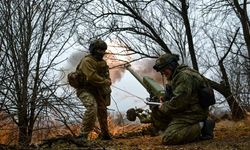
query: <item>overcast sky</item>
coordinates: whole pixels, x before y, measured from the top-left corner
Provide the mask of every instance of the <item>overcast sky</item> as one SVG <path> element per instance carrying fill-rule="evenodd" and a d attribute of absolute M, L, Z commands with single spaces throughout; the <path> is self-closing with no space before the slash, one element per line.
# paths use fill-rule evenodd
<path fill-rule="evenodd" d="M 111 105 L 107 108 L 113 109 L 117 111 L 126 111 L 127 109 L 136 107 L 141 108 L 148 108 L 144 102 L 143 102 L 149 95 L 145 88 L 131 75 L 129 71 L 125 71 L 125 72 L 121 79 L 112 85 L 112 96 Z"/>

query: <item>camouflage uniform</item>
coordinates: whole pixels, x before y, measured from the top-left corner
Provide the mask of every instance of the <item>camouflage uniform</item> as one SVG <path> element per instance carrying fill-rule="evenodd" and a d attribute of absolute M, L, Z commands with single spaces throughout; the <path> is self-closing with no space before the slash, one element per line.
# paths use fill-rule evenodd
<path fill-rule="evenodd" d="M 207 119 L 208 115 L 208 109 L 205 109 L 200 106 L 198 96 L 198 89 L 201 84 L 205 84 L 204 80 L 200 74 L 194 70 L 184 65 L 178 65 L 174 71 L 172 75 L 171 83 L 173 92 L 173 98 L 169 101 L 164 102 L 160 110 L 168 116 L 172 118 L 172 119 L 167 128 L 164 132 L 162 136 L 162 140 L 163 144 L 182 144 L 188 142 L 194 141 L 194 140 L 198 139 L 201 134 L 201 128 L 199 123 Z"/>
<path fill-rule="evenodd" d="M 101 129 L 102 135 L 109 135 L 107 120 L 107 109 L 106 107 L 110 105 L 110 96 L 111 92 L 110 83 L 109 68 L 106 62 L 106 61 L 97 59 L 91 55 L 86 55 L 81 61 L 77 68 L 85 77 L 85 80 L 83 86 L 79 89 L 77 89 L 77 94 L 86 109 L 84 113 L 82 126 L 81 130 L 81 134 L 85 135 L 85 136 L 89 134 L 93 129 L 95 124 L 96 118 L 97 117 Z"/>

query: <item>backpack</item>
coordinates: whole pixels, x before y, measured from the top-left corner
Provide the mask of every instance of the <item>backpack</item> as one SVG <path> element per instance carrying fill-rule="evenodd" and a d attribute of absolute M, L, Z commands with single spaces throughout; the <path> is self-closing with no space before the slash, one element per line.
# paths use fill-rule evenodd
<path fill-rule="evenodd" d="M 215 104 L 216 103 L 215 98 L 214 92 L 212 88 L 210 87 L 203 87 L 199 90 L 198 94 L 199 98 L 199 102 L 202 108 L 208 108 L 210 106 Z"/>
<path fill-rule="evenodd" d="M 205 83 L 199 87 L 198 92 L 199 103 L 202 108 L 208 108 L 210 106 L 215 104 L 216 102 L 214 92 L 206 78 L 202 75 L 197 72 L 196 70 L 190 69 L 188 70 L 196 74 L 202 78 L 203 79 L 199 81 Z M 197 78 L 197 76 L 193 76 L 196 78 Z"/>
<path fill-rule="evenodd" d="M 70 72 L 67 76 L 68 81 L 69 85 L 76 89 L 78 89 L 82 87 L 83 85 L 84 80 L 85 82 L 84 78 L 85 77 L 78 72 L 80 71 L 75 70 L 77 71 Z"/>

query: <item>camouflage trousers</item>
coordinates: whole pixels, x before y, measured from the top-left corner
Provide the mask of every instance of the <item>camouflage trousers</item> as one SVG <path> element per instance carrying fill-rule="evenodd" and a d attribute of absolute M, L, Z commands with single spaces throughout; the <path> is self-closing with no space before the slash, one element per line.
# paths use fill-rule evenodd
<path fill-rule="evenodd" d="M 162 135 L 162 143 L 166 145 L 170 145 L 183 144 L 197 140 L 200 136 L 201 132 L 201 128 L 199 124 L 200 123 L 192 124 L 183 121 L 177 120 L 172 120 L 167 128 Z"/>
<path fill-rule="evenodd" d="M 168 116 L 162 112 L 157 108 L 153 108 L 155 109 L 152 109 L 151 117 L 153 126 L 158 130 L 161 131 L 165 131 L 171 121 L 172 120 L 170 116 Z"/>
<path fill-rule="evenodd" d="M 86 135 L 87 135 L 93 130 L 95 126 L 96 119 L 97 117 L 101 130 L 102 134 L 105 135 L 109 134 L 108 128 L 107 117 L 107 111 L 105 99 L 100 96 L 97 94 L 94 95 L 88 92 L 84 91 L 83 91 L 78 96 L 86 110 L 85 111 L 83 115 L 82 125 L 81 130 L 81 134 Z"/>
<path fill-rule="evenodd" d="M 163 131 L 162 138 L 162 143 L 168 145 L 182 144 L 194 141 L 198 139 L 200 137 L 201 133 L 201 128 L 199 124 L 198 121 L 182 119 L 179 119 L 175 118 L 171 119 L 171 117 L 166 114 L 162 112 L 158 109 L 152 109 L 152 113 L 151 115 L 152 121 L 153 126 L 157 129 Z M 193 122 L 197 122 L 198 123 L 195 123 Z"/>

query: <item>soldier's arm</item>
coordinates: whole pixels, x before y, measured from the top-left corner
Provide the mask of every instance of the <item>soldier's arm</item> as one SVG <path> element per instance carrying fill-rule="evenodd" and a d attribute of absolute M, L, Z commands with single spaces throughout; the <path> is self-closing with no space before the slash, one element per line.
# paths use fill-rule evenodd
<path fill-rule="evenodd" d="M 165 113 L 170 114 L 175 113 L 182 112 L 189 108 L 190 104 L 191 97 L 192 95 L 192 91 L 193 87 L 192 80 L 190 77 L 190 76 L 184 74 L 177 78 L 175 86 L 174 84 L 173 87 L 173 96 L 171 100 L 169 101 L 164 102 L 161 107 L 161 110 Z"/>
<path fill-rule="evenodd" d="M 86 59 L 82 64 L 81 71 L 82 69 L 82 71 L 86 76 L 86 81 L 95 86 L 107 86 L 111 84 L 111 81 L 110 80 L 103 77 L 98 74 L 96 68 L 97 70 L 96 62 L 94 62 L 88 59 Z"/>

